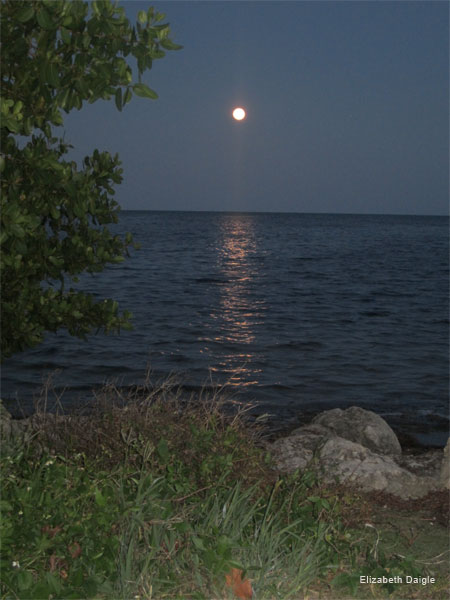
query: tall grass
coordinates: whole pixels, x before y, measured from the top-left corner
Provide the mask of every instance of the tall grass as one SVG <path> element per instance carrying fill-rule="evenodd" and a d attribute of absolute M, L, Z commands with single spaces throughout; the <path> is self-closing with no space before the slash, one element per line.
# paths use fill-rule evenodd
<path fill-rule="evenodd" d="M 169 598 L 233 598 L 233 589 L 226 585 L 227 574 L 238 568 L 241 578 L 250 580 L 255 598 L 301 598 L 312 589 L 331 592 L 330 582 L 336 577 L 356 594 L 358 590 L 354 574 L 367 563 L 367 548 L 357 543 L 345 527 L 340 494 L 318 487 L 312 472 L 282 478 L 272 471 L 261 442 L 261 432 L 247 424 L 244 414 L 223 409 L 224 398 L 216 396 L 182 400 L 178 391 L 166 385 L 158 390 L 144 386 L 124 399 L 123 392 L 112 385 L 102 391 L 88 416 L 65 417 L 44 413 L 35 417 L 32 442 L 2 453 L 1 598 L 23 599 L 52 598 L 164 599 Z"/>

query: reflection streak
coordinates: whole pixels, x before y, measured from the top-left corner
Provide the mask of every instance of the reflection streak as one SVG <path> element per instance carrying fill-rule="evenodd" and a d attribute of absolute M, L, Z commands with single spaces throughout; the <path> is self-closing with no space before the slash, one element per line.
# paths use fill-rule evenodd
<path fill-rule="evenodd" d="M 258 284 L 259 273 L 254 258 L 257 253 L 257 246 L 253 220 L 250 215 L 227 215 L 223 220 L 220 241 L 216 249 L 218 270 L 225 283 L 220 288 L 219 307 L 214 309 L 210 315 L 216 324 L 214 337 L 209 340 L 220 344 L 221 348 L 219 363 L 210 368 L 214 372 L 223 372 L 229 374 L 228 383 L 234 386 L 250 386 L 258 383 L 258 374 L 262 371 L 255 363 L 255 359 L 259 358 L 254 348 L 257 327 L 263 323 L 265 310 L 265 301 L 257 298 L 255 291 Z"/>

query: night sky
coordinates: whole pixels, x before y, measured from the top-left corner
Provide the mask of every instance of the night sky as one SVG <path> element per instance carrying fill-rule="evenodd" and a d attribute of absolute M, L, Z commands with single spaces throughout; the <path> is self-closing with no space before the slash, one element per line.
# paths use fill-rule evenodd
<path fill-rule="evenodd" d="M 267 1 L 137 2 L 129 0 L 121 3 L 134 24 L 138 11 L 153 6 L 168 16 L 174 41 L 185 49 L 167 53 L 142 79 L 159 94 L 159 100 L 135 99 L 119 114 L 113 101 L 101 101 L 66 116 L 66 139 L 76 147 L 73 157 L 78 159 L 96 148 L 121 155 L 125 177 L 115 196 L 124 209 L 305 212 L 322 213 L 448 214 L 449 168 L 448 90 L 449 10 L 448 2 L 420 1 Z M 247 118 L 239 123 L 230 114 L 235 105 L 247 109 Z"/>

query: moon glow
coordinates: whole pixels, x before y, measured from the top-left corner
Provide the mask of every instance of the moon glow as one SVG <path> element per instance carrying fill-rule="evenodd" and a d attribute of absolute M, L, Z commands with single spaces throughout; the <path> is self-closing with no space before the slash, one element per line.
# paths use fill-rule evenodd
<path fill-rule="evenodd" d="M 233 118 L 238 121 L 245 119 L 246 115 L 246 113 L 244 109 L 240 107 L 237 107 L 233 109 L 232 114 Z"/>

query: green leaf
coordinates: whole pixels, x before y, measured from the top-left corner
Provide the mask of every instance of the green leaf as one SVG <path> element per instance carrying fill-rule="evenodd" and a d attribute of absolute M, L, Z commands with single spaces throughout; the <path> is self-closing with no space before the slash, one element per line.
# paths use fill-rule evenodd
<path fill-rule="evenodd" d="M 24 23 L 30 20 L 34 15 L 34 10 L 33 6 L 30 4 L 28 5 L 23 7 L 18 13 L 16 17 L 19 22 Z"/>
<path fill-rule="evenodd" d="M 71 92 L 70 88 L 66 88 L 68 89 L 63 90 L 58 94 L 57 99 L 58 103 L 61 108 L 66 109 L 67 107 L 69 98 L 71 94 Z"/>
<path fill-rule="evenodd" d="M 122 100 L 122 89 L 119 87 L 116 91 L 115 98 L 115 102 L 117 107 L 119 111 L 122 111 L 122 105 L 123 107 Z"/>
<path fill-rule="evenodd" d="M 69 45 L 71 42 L 71 36 L 69 30 L 64 27 L 61 27 L 60 32 L 62 41 L 67 45 Z"/>
<path fill-rule="evenodd" d="M 60 594 L 62 590 L 62 586 L 58 578 L 52 573 L 50 572 L 46 574 L 46 579 L 49 586 L 52 591 L 59 595 Z"/>
<path fill-rule="evenodd" d="M 165 30 L 169 28 L 169 23 L 164 23 L 166 24 L 157 25 L 155 25 L 151 28 L 156 31 L 161 31 Z M 166 15 L 163 15 L 163 19 L 164 17 Z M 160 20 L 162 19 L 157 19 Z"/>
<path fill-rule="evenodd" d="M 14 105 L 14 101 L 11 99 L 7 99 L 1 98 L 2 112 L 4 112 L 6 115 L 8 111 L 6 111 L 2 108 L 7 108 L 11 107 Z"/>
<path fill-rule="evenodd" d="M 123 100 L 123 105 L 124 105 L 130 102 L 132 98 L 132 92 L 130 88 L 128 87 L 126 90 Z"/>
<path fill-rule="evenodd" d="M 170 29 L 169 28 L 166 24 L 163 28 L 159 29 L 158 34 L 159 41 L 164 40 L 168 37 Z"/>
<path fill-rule="evenodd" d="M 56 26 L 55 25 L 50 15 L 47 10 L 43 7 L 38 11 L 37 15 L 37 19 L 38 23 L 42 28 L 46 30 L 50 30 L 54 28 Z"/>
<path fill-rule="evenodd" d="M 178 50 L 183 49 L 183 46 L 175 43 L 173 42 L 169 39 L 164 39 L 160 41 L 161 46 L 166 49 L 169 50 Z"/>
<path fill-rule="evenodd" d="M 98 506 L 102 507 L 106 505 L 106 499 L 98 489 L 97 487 L 95 490 L 95 501 Z"/>
<path fill-rule="evenodd" d="M 148 19 L 147 14 L 145 11 L 142 10 L 138 12 L 138 19 L 139 23 L 144 24 L 146 23 Z"/>
<path fill-rule="evenodd" d="M 97 580 L 92 576 L 90 576 L 85 580 L 83 585 L 85 592 L 86 597 L 90 597 L 89 598 L 93 597 L 97 594 L 98 586 Z"/>
<path fill-rule="evenodd" d="M 8 129 L 13 133 L 17 133 L 20 129 L 20 125 L 17 120 L 10 117 L 3 117 L 2 120 L 2 126 L 4 126 Z"/>
<path fill-rule="evenodd" d="M 92 2 L 92 6 L 93 12 L 98 18 L 100 15 L 100 10 L 98 4 L 99 3 L 95 0 Z"/>
<path fill-rule="evenodd" d="M 169 450 L 167 442 L 164 438 L 161 438 L 156 448 L 158 454 L 163 464 L 167 463 L 169 458 Z"/>
<path fill-rule="evenodd" d="M 205 547 L 203 543 L 202 539 L 196 536 L 192 536 L 192 540 L 195 547 L 199 550 L 205 550 Z"/>
<path fill-rule="evenodd" d="M 84 32 L 82 38 L 82 45 L 85 50 L 87 50 L 89 47 L 91 40 L 91 36 L 86 32 Z"/>
<path fill-rule="evenodd" d="M 18 575 L 18 586 L 20 590 L 25 590 L 30 588 L 33 583 L 33 579 L 32 574 L 28 571 L 20 571 Z"/>
<path fill-rule="evenodd" d="M 58 87 L 59 85 L 58 69 L 54 63 L 47 63 L 44 69 L 45 77 L 46 82 L 51 84 L 54 87 Z"/>
<path fill-rule="evenodd" d="M 153 99 L 157 99 L 158 97 L 157 93 L 153 90 L 149 88 L 146 84 L 140 83 L 138 83 L 133 85 L 133 90 L 136 94 L 137 96 L 150 98 Z"/>
<path fill-rule="evenodd" d="M 13 114 L 16 115 L 20 113 L 23 107 L 23 102 L 19 100 L 19 101 L 16 102 L 13 109 Z"/>
<path fill-rule="evenodd" d="M 321 503 L 323 507 L 327 509 L 327 510 L 331 510 L 329 509 L 331 508 L 329 503 L 327 499 L 325 498 L 323 498 Z"/>
<path fill-rule="evenodd" d="M 155 59 L 162 58 L 165 56 L 165 52 L 159 49 L 152 49 L 150 53 L 151 57 Z"/>
<path fill-rule="evenodd" d="M 34 586 L 33 591 L 33 598 L 47 598 L 51 597 L 52 593 L 52 591 L 49 587 L 47 583 L 44 581 L 40 581 Z"/>

